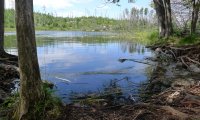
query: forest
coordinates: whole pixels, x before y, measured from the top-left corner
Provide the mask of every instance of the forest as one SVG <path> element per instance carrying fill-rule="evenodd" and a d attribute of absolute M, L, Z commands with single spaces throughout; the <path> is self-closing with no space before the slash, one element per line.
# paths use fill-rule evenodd
<path fill-rule="evenodd" d="M 87 16 L 79 17 L 57 17 L 52 13 L 43 13 L 35 12 L 34 15 L 35 24 L 36 30 L 72 30 L 91 31 L 114 31 L 125 30 L 127 31 L 128 29 L 133 30 L 133 28 L 137 28 L 137 27 L 142 25 L 144 27 L 148 26 L 146 24 L 150 25 L 151 22 L 152 26 L 154 21 L 153 18 L 154 12 L 152 11 L 148 11 L 148 8 L 144 8 L 138 9 L 134 7 L 130 10 L 131 13 L 129 14 L 129 10 L 124 8 L 123 15 L 117 19 L 113 19 L 105 17 L 99 17 L 93 16 L 85 17 Z M 6 9 L 5 12 L 5 28 L 8 32 L 9 31 L 15 30 L 15 13 L 14 9 Z"/>
<path fill-rule="evenodd" d="M 130 0 L 126 1 L 127 8 L 123 9 L 116 18 L 101 15 L 79 16 L 73 15 L 66 17 L 48 12 L 46 10 L 35 12 L 38 7 L 34 0 L 16 0 L 12 2 L 15 8 L 5 8 L 8 1 L 0 0 L 0 120 L 200 120 L 200 114 L 200 21 L 199 17 L 200 13 L 200 0 L 149 0 L 148 7 L 143 6 L 146 1 Z M 120 9 L 124 5 L 124 1 L 120 0 L 102 0 L 104 6 L 115 6 Z M 87 3 L 90 6 L 98 1 L 91 0 L 82 2 L 78 1 L 70 3 L 76 5 Z M 142 7 L 129 6 L 130 4 L 137 5 Z M 70 1 L 64 0 L 63 4 Z"/>

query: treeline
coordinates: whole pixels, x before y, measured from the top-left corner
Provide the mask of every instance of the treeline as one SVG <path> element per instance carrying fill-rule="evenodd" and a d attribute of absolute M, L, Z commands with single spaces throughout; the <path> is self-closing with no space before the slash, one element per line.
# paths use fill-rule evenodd
<path fill-rule="evenodd" d="M 67 17 L 66 18 L 60 17 L 53 17 L 55 16 L 48 13 L 48 14 L 39 13 L 35 13 L 35 21 L 36 29 L 44 29 L 49 30 L 53 29 L 64 30 L 74 30 L 91 31 L 109 31 L 114 29 L 114 25 L 115 27 L 117 24 L 117 20 L 107 18 L 99 17 L 92 17 L 94 16 L 86 17 L 77 17 L 73 18 Z"/>
<path fill-rule="evenodd" d="M 114 30 L 116 25 L 118 24 L 118 21 L 114 19 L 99 17 L 89 16 L 91 17 L 77 17 L 73 18 L 67 17 L 66 18 L 60 17 L 56 17 L 52 14 L 48 13 L 44 14 L 45 13 L 40 13 L 36 12 L 38 13 L 34 13 L 34 17 L 36 30 L 74 30 L 93 31 L 107 31 Z M 15 28 L 15 11 L 12 9 L 9 9 L 5 10 L 5 26 L 8 30 L 9 29 Z"/>
<path fill-rule="evenodd" d="M 123 16 L 120 16 L 116 19 L 107 18 L 103 17 L 97 17 L 93 16 L 87 17 L 73 17 L 75 18 L 69 17 L 56 17 L 55 15 L 48 13 L 40 13 L 38 12 L 34 13 L 35 25 L 36 30 L 71 30 L 92 31 L 124 31 L 136 29 L 140 29 L 151 25 L 155 23 L 153 20 L 154 12 L 152 11 L 148 11 L 148 9 L 146 8 L 136 9 L 138 8 L 132 8 L 131 10 L 125 9 L 122 15 Z M 12 9 L 8 9 L 6 10 L 5 11 L 5 26 L 8 30 L 11 29 L 11 30 L 15 28 L 15 11 Z"/>

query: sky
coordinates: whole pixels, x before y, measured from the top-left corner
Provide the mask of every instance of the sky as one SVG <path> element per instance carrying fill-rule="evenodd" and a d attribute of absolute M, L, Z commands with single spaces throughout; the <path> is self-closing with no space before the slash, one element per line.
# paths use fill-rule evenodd
<path fill-rule="evenodd" d="M 131 9 L 133 7 L 142 8 L 140 7 L 145 7 L 150 8 L 149 5 L 151 1 L 152 0 L 136 0 L 136 2 L 134 3 L 128 3 L 128 0 L 121 0 L 120 5 L 121 6 L 119 6 L 112 4 L 105 4 L 105 1 L 107 0 L 33 0 L 34 2 L 34 10 L 35 12 L 50 13 L 56 16 L 69 17 L 91 16 L 99 16 L 113 18 L 119 18 L 125 8 Z M 6 2 L 6 8 L 12 8 L 14 5 L 14 0 L 5 0 Z"/>

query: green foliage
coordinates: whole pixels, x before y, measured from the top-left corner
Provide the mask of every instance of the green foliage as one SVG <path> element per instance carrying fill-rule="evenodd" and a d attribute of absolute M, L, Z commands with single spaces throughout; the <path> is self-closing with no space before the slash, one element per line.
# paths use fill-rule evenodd
<path fill-rule="evenodd" d="M 145 29 L 147 30 L 135 31 L 134 37 L 135 35 L 135 39 L 142 43 L 147 45 L 152 44 L 154 44 L 158 42 L 161 42 L 163 40 L 160 40 L 158 34 L 157 30 L 153 29 L 149 30 L 151 29 Z"/>
<path fill-rule="evenodd" d="M 39 102 L 39 103 L 34 106 L 35 107 L 33 113 L 38 120 L 44 120 L 42 119 L 52 118 L 52 117 L 56 119 L 61 114 L 61 110 L 62 104 L 61 100 L 55 96 L 54 95 L 54 90 L 50 89 L 48 84 L 43 84 L 43 87 L 44 99 Z"/>
<path fill-rule="evenodd" d="M 176 46 L 188 45 L 200 43 L 200 36 L 198 34 L 194 34 L 185 36 L 181 36 L 181 32 L 177 31 L 175 31 L 173 35 L 166 39 L 160 39 L 158 35 L 158 32 L 154 31 L 155 32 L 150 32 L 150 34 L 146 34 L 146 36 L 143 32 L 142 36 L 143 34 L 143 39 L 148 39 L 145 41 L 149 42 L 146 44 L 155 45 L 153 44 L 161 45 L 168 44 L 172 44 Z"/>
<path fill-rule="evenodd" d="M 200 42 L 200 38 L 199 35 L 195 34 L 191 34 L 193 35 L 189 35 L 180 39 L 179 44 L 182 45 L 195 44 Z"/>
<path fill-rule="evenodd" d="M 159 36 L 157 31 L 154 31 L 150 33 L 147 37 L 151 42 L 152 43 L 154 43 L 158 40 Z"/>
<path fill-rule="evenodd" d="M 16 107 L 16 105 L 19 101 L 18 102 L 19 97 L 19 93 L 17 93 L 10 96 L 10 97 L 5 100 L 3 104 L 1 104 L 1 108 L 3 109 L 7 108 L 8 109 L 13 108 L 15 105 Z"/>
<path fill-rule="evenodd" d="M 4 101 L 4 103 L 0 104 L 0 114 L 3 114 L 1 115 L 0 116 L 0 120 L 3 119 L 1 120 L 5 120 L 12 119 L 10 117 L 14 114 L 12 114 L 14 110 L 15 109 L 16 109 L 19 103 L 19 93 L 15 93 L 13 94 Z"/>

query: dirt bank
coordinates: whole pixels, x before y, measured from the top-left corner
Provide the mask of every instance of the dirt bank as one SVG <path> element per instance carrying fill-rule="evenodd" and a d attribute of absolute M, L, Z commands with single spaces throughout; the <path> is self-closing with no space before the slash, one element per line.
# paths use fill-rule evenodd
<path fill-rule="evenodd" d="M 9 65 L 11 64 L 7 65 L 9 64 L 0 63 L 0 104 L 3 103 L 6 98 L 10 95 L 12 88 L 14 88 L 14 83 L 12 82 L 16 79 L 20 79 L 19 78 L 18 68 L 14 65 Z"/>

